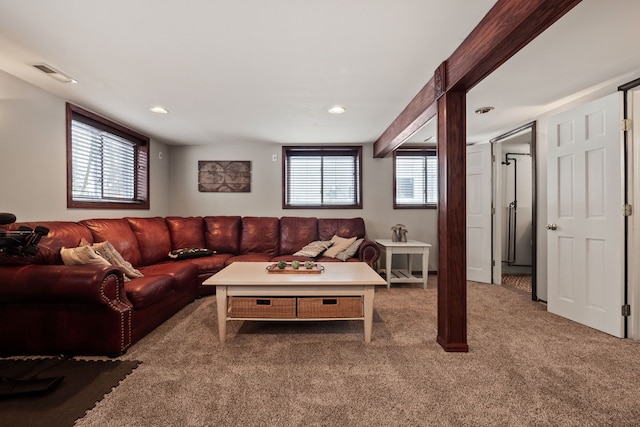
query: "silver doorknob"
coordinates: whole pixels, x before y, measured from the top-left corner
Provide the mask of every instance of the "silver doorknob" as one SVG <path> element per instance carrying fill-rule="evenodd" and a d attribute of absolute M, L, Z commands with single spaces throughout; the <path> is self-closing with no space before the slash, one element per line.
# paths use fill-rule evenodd
<path fill-rule="evenodd" d="M 552 223 L 551 224 L 547 224 L 546 227 L 549 230 L 557 230 L 557 225 Z"/>

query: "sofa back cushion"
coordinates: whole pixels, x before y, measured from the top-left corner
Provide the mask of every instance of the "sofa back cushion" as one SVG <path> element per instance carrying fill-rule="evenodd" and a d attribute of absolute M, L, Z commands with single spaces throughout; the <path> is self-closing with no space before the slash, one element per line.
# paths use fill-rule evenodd
<path fill-rule="evenodd" d="M 359 218 L 318 218 L 318 234 L 319 240 L 331 240 L 334 235 L 345 238 L 349 238 L 353 237 L 360 238 L 365 238 L 365 226 L 363 218 L 357 217 Z"/>
<path fill-rule="evenodd" d="M 172 249 L 195 248 L 206 248 L 204 229 L 204 222 L 202 217 L 166 217 L 165 219 L 169 230 Z"/>
<path fill-rule="evenodd" d="M 123 218 L 118 219 L 93 219 L 83 220 L 79 222 L 89 229 L 93 236 L 93 241 L 98 242 L 109 241 L 125 260 L 129 262 L 134 266 L 142 265 L 142 258 L 136 237 L 127 220 Z"/>
<path fill-rule="evenodd" d="M 38 253 L 33 257 L 27 257 L 29 262 L 37 264 L 62 264 L 62 259 L 60 255 L 60 250 L 62 247 L 73 248 L 80 246 L 80 241 L 84 239 L 93 244 L 93 237 L 89 229 L 81 225 L 74 222 L 58 221 L 51 221 L 49 222 L 32 222 L 14 223 L 7 227 L 8 230 L 17 230 L 22 226 L 34 229 L 39 226 L 49 229 L 48 235 L 41 238 L 38 244 Z"/>
<path fill-rule="evenodd" d="M 151 265 L 168 259 L 168 254 L 171 250 L 171 240 L 169 230 L 164 218 L 160 217 L 142 218 L 136 218 L 128 217 L 127 220 L 136 237 L 140 252 L 142 265 Z"/>
<path fill-rule="evenodd" d="M 279 241 L 279 219 L 274 217 L 242 217 L 242 228 L 240 248 L 240 254 L 264 254 L 270 256 L 274 256 L 278 255 Z"/>
<path fill-rule="evenodd" d="M 280 220 L 280 240 L 279 255 L 290 255 L 300 250 L 306 245 L 317 240 L 317 230 L 318 220 L 314 217 L 282 217 Z"/>
<path fill-rule="evenodd" d="M 222 254 L 238 254 L 240 250 L 241 216 L 208 216 L 204 217 L 205 229 L 204 227 L 206 247 Z"/>

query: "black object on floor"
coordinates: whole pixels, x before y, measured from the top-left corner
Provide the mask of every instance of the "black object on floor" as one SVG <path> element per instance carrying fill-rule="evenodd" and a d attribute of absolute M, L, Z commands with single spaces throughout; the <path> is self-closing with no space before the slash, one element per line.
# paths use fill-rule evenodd
<path fill-rule="evenodd" d="M 63 381 L 64 377 L 58 376 L 59 377 L 43 378 L 17 379 L 5 377 L 0 378 L 0 399 L 4 399 L 16 397 L 20 397 L 32 395 L 40 395 L 48 393 L 52 391 Z"/>

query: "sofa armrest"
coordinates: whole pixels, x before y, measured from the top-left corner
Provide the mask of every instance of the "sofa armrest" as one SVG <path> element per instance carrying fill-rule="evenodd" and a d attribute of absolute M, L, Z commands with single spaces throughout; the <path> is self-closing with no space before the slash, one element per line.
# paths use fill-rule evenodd
<path fill-rule="evenodd" d="M 0 267 L 0 302 L 74 303 L 101 305 L 107 305 L 114 309 L 114 303 L 117 307 L 130 305 L 125 295 L 123 273 L 118 269 L 112 266 L 83 265 L 77 266 L 55 265 L 33 265 Z"/>
<path fill-rule="evenodd" d="M 362 262 L 366 262 L 369 266 L 373 267 L 373 263 L 379 259 L 380 255 L 380 249 L 377 244 L 373 241 L 365 238 L 361 244 L 358 250 L 358 257 Z"/>

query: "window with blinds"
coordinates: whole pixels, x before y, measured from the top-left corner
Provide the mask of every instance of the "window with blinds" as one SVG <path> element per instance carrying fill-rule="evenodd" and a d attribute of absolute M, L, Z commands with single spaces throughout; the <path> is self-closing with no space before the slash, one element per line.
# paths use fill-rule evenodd
<path fill-rule="evenodd" d="M 67 103 L 67 121 L 68 135 L 67 139 L 68 159 L 68 206 L 74 208 L 90 207 L 95 208 L 149 208 L 148 191 L 148 153 L 149 139 L 117 124 L 73 105 Z"/>
<path fill-rule="evenodd" d="M 361 147 L 283 147 L 283 208 L 362 208 L 361 195 L 362 190 L 361 175 L 362 164 L 361 159 Z"/>
<path fill-rule="evenodd" d="M 394 208 L 436 208 L 438 199 L 438 177 L 436 149 L 414 148 L 400 148 L 394 151 Z"/>

